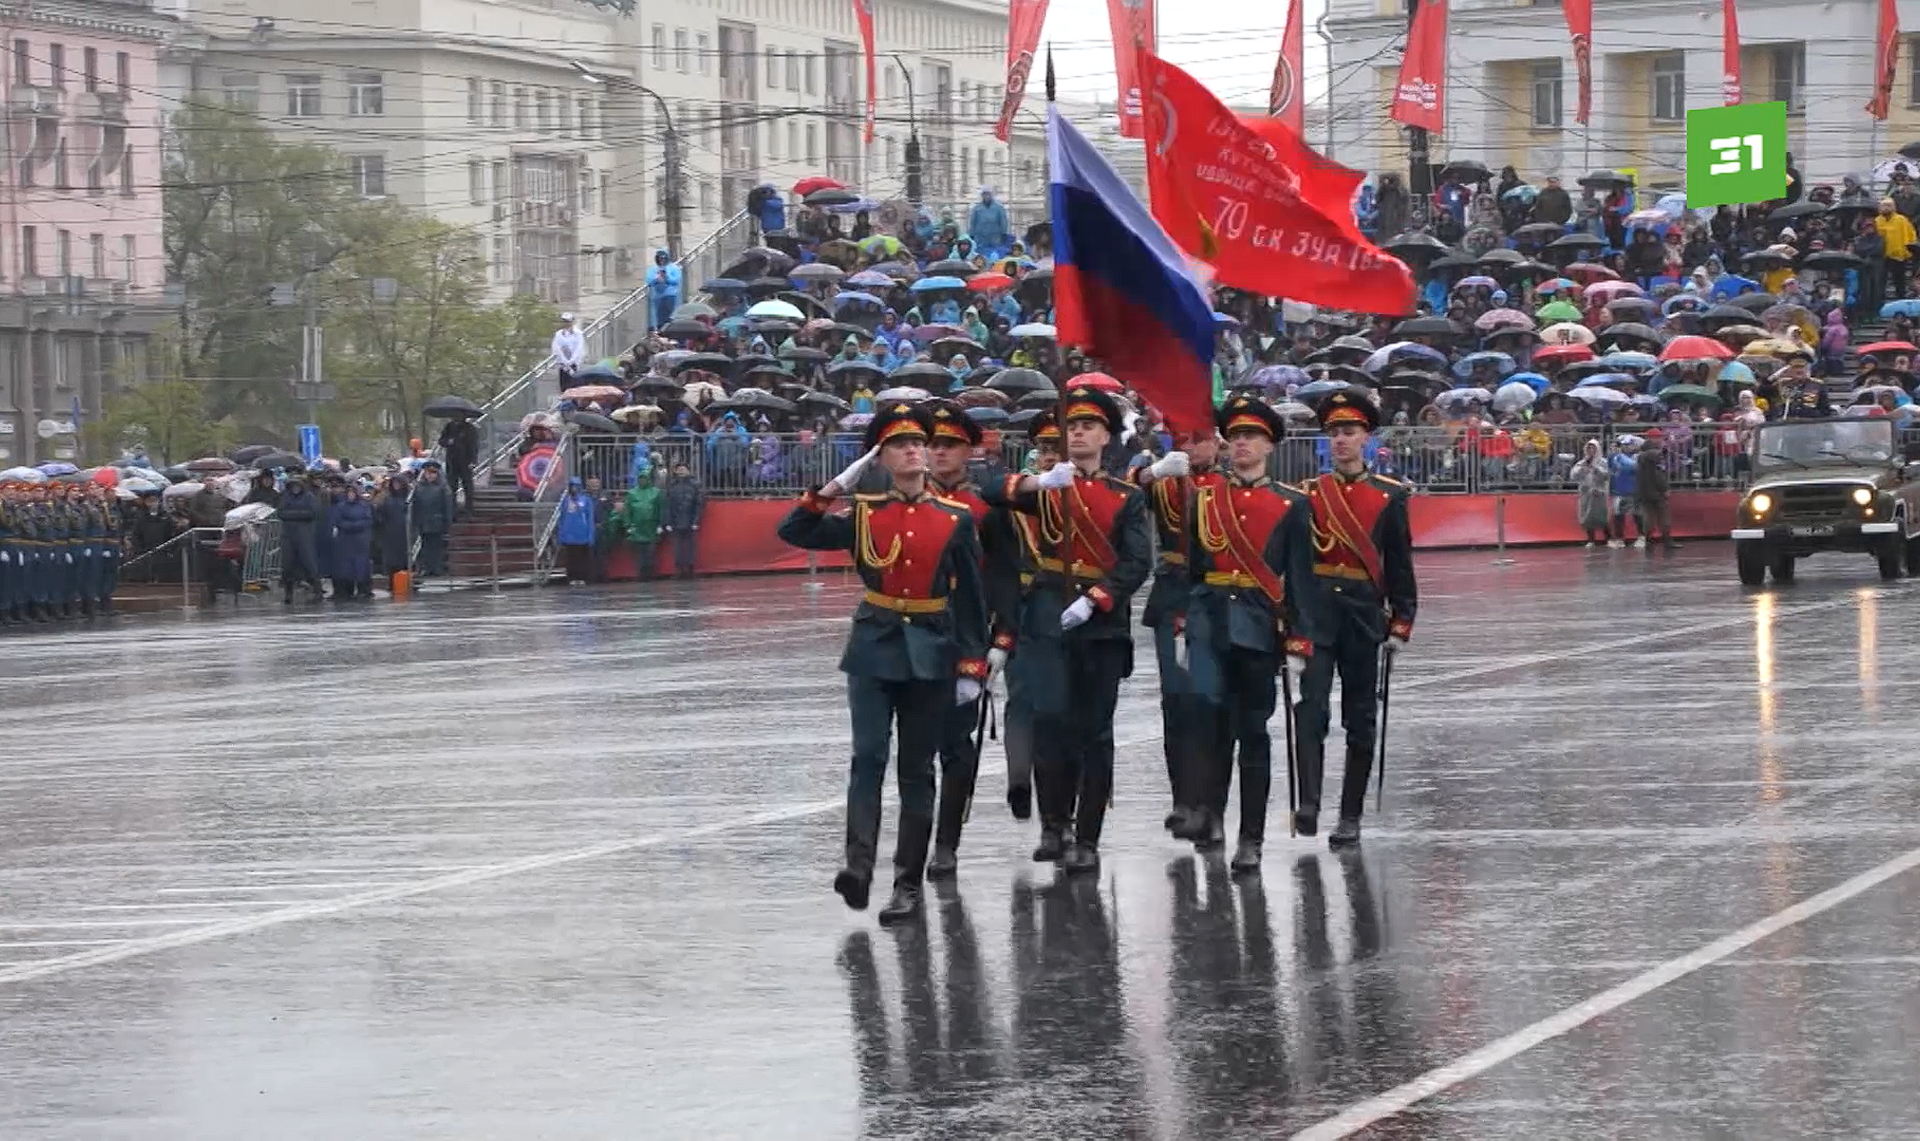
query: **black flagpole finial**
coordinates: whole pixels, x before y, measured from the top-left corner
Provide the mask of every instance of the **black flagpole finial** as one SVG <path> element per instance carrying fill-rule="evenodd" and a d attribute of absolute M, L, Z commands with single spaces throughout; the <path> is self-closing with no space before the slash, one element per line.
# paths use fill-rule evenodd
<path fill-rule="evenodd" d="M 1045 78 L 1045 92 L 1047 101 L 1052 104 L 1056 99 L 1056 82 L 1053 58 L 1049 41 L 1047 52 Z"/>

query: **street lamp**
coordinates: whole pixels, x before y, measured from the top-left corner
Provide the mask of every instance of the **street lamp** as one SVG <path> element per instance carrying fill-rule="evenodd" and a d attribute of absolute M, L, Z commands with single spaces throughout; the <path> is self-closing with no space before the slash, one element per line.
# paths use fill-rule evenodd
<path fill-rule="evenodd" d="M 682 248 L 681 211 L 681 146 L 667 102 L 655 91 L 635 81 L 616 76 L 601 76 L 579 59 L 568 59 L 569 64 L 588 81 L 605 87 L 629 89 L 651 97 L 655 102 L 665 130 L 664 147 L 664 189 L 662 205 L 666 226 L 666 242 L 671 258 L 678 258 Z"/>

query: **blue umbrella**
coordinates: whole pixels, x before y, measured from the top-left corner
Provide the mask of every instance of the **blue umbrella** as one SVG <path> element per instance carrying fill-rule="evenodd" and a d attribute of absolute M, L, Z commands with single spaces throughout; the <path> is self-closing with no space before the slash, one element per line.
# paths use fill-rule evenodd
<path fill-rule="evenodd" d="M 53 461 L 38 465 L 37 470 L 48 476 L 58 476 L 74 474 L 79 470 L 74 464 L 62 461 Z"/>
<path fill-rule="evenodd" d="M 1752 279 L 1735 275 L 1727 275 L 1715 282 L 1709 291 L 1711 297 L 1717 300 L 1736 297 L 1745 292 L 1757 292 L 1760 288 L 1759 283 Z"/>
<path fill-rule="evenodd" d="M 1302 385 L 1312 383 L 1306 371 L 1294 365 L 1268 365 L 1254 370 L 1237 382 L 1236 387 L 1258 387 L 1282 392 L 1288 385 Z"/>
<path fill-rule="evenodd" d="M 741 332 L 747 329 L 750 323 L 747 318 L 740 316 L 724 318 L 716 324 L 718 329 L 731 335 Z"/>
<path fill-rule="evenodd" d="M 847 284 L 868 288 L 890 289 L 895 284 L 893 279 L 885 274 L 868 269 L 855 274 L 847 279 Z"/>
<path fill-rule="evenodd" d="M 1515 370 L 1516 366 L 1514 359 L 1508 353 L 1493 351 L 1479 351 L 1466 356 L 1453 365 L 1453 374 L 1458 378 L 1464 380 L 1469 378 L 1476 367 L 1482 364 L 1491 364 L 1496 369 L 1496 374 L 1503 377 Z"/>
<path fill-rule="evenodd" d="M 1379 349 L 1369 356 L 1362 366 L 1363 370 L 1375 374 L 1395 361 L 1410 356 L 1423 357 L 1444 368 L 1449 362 L 1445 353 L 1424 344 L 1403 341 L 1390 344 Z"/>
<path fill-rule="evenodd" d="M 736 291 L 743 291 L 748 287 L 745 282 L 735 279 L 722 277 L 709 280 L 701 286 L 701 291 L 708 293 L 720 293 Z"/>
<path fill-rule="evenodd" d="M 1527 184 L 1522 184 L 1507 191 L 1501 196 L 1503 200 L 1518 201 L 1530 204 L 1536 199 L 1539 190 Z"/>
<path fill-rule="evenodd" d="M 854 291 L 840 293 L 833 298 L 833 304 L 837 307 L 845 304 L 856 303 L 868 304 L 878 307 L 884 307 L 884 303 L 881 299 L 867 293 Z"/>
<path fill-rule="evenodd" d="M 1681 311 L 1698 312 L 1703 311 L 1709 307 L 1707 302 L 1695 295 L 1682 293 L 1668 299 L 1661 308 L 1663 315 L 1670 316 Z"/>
<path fill-rule="evenodd" d="M 918 293 L 942 290 L 962 290 L 966 288 L 966 283 L 961 279 L 956 277 L 938 276 L 923 278 L 913 283 L 910 287 L 911 291 Z"/>
<path fill-rule="evenodd" d="M 1594 388 L 1616 388 L 1622 385 L 1637 385 L 1641 383 L 1640 378 L 1624 373 L 1605 373 L 1586 378 L 1575 385 L 1575 389 Z"/>
<path fill-rule="evenodd" d="M 1597 358 L 1598 364 L 1617 370 L 1651 369 L 1657 366 L 1658 360 L 1653 354 L 1631 351 L 1617 351 Z"/>
<path fill-rule="evenodd" d="M 1227 314 L 1216 311 L 1212 314 L 1215 324 L 1236 325 L 1241 324 L 1237 319 Z"/>
<path fill-rule="evenodd" d="M 1551 388 L 1551 381 L 1544 375 L 1533 372 L 1516 372 L 1505 378 L 1510 383 L 1525 383 L 1534 389 L 1536 393 L 1544 395 Z"/>
<path fill-rule="evenodd" d="M 1010 414 L 1006 410 L 996 407 L 986 406 L 967 407 L 966 414 L 970 420 L 983 426 L 998 425 L 1008 420 Z"/>
<path fill-rule="evenodd" d="M 1301 387 L 1294 393 L 1294 399 L 1300 401 L 1311 401 L 1336 391 L 1349 390 L 1352 386 L 1344 381 L 1323 380 L 1312 382 Z"/>
<path fill-rule="evenodd" d="M 1433 400 L 1436 405 L 1443 406 L 1490 402 L 1494 395 L 1485 389 L 1469 387 L 1461 387 L 1444 392 Z"/>
<path fill-rule="evenodd" d="M 1880 311 L 1880 317 L 1885 318 L 1896 316 L 1910 318 L 1920 317 L 1920 299 L 1903 299 L 1889 302 L 1883 305 Z"/>

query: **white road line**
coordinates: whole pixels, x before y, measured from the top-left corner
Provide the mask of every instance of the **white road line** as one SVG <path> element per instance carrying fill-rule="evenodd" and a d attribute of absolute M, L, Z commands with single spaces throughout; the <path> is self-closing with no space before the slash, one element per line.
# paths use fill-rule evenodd
<path fill-rule="evenodd" d="M 311 900 L 252 899 L 235 901 L 191 900 L 157 903 L 97 905 L 78 906 L 77 910 L 84 912 L 107 912 L 161 910 L 174 910 L 178 911 L 214 908 L 270 907 L 303 905 Z"/>
<path fill-rule="evenodd" d="M 150 918 L 144 919 L 110 920 L 64 920 L 16 921 L 0 922 L 0 931 L 13 930 L 33 930 L 79 928 L 117 928 L 151 926 L 177 926 L 198 924 L 204 920 L 191 918 Z"/>
<path fill-rule="evenodd" d="M 1592 1020 L 1697 971 L 1729 957 L 1778 932 L 1820 914 L 1919 866 L 1920 848 L 1915 848 L 1847 881 L 1632 978 L 1393 1089 L 1349 1107 L 1338 1114 L 1293 1135 L 1295 1141 L 1332 1141 L 1360 1132 L 1427 1099 L 1477 1077 L 1535 1047 L 1569 1033 Z"/>
<path fill-rule="evenodd" d="M 233 892 L 272 891 L 284 889 L 303 890 L 338 888 L 363 888 L 397 886 L 405 881 L 343 881 L 339 882 L 297 882 L 161 888 L 155 890 L 158 895 L 216 894 Z"/>
<path fill-rule="evenodd" d="M 316 901 L 167 934 L 134 939 L 113 946 L 0 969 L 0 985 L 23 982 L 242 934 L 497 879 L 650 848 L 666 847 L 716 834 L 817 815 L 844 806 L 842 797 L 779 808 L 660 835 L 612 841 L 570 850 L 540 854 L 411 883 L 382 888 L 330 900 Z M 139 923 L 199 923 L 195 920 L 106 921 L 98 924 L 59 924 L 55 926 L 132 925 Z"/>
<path fill-rule="evenodd" d="M 78 947 L 112 945 L 117 945 L 119 940 L 47 940 L 43 941 L 0 942 L 0 950 L 54 947 Z"/>

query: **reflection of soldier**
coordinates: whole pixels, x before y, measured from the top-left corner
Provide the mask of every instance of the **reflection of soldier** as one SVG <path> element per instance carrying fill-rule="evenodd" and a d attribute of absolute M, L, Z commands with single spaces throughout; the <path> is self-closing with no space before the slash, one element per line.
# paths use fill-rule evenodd
<path fill-rule="evenodd" d="M 1004 730 L 1009 805 L 1015 819 L 1028 820 L 1032 810 L 1036 722 L 1041 715 L 1055 716 L 1064 699 L 1058 616 L 1064 605 L 1057 576 L 1039 574 L 1046 562 L 1059 563 L 1056 547 L 1042 535 L 1039 517 L 1008 513 L 1007 520 L 1018 546 L 1020 598 L 1015 617 L 1016 644 L 1007 668 L 1007 699 Z M 1051 409 L 1037 416 L 1029 427 L 1029 437 L 1035 452 L 1037 470 L 1044 472 L 1061 460 L 1060 431 Z M 1042 820 L 1053 818 L 1045 802 L 1041 806 Z M 1051 790 L 1044 782 L 1037 787 L 1043 797 Z"/>
<path fill-rule="evenodd" d="M 1015 987 L 1013 1070 L 1038 1088 L 1072 1088 L 1073 1099 L 1023 1108 L 1023 1133 L 1092 1138 L 1139 1136 L 1151 1132 L 1138 1118 L 1143 1104 L 1142 1075 L 1124 1046 L 1128 1034 L 1116 941 L 1096 879 L 1067 876 L 1038 889 L 1021 880 L 1013 888 L 1012 971 Z"/>

